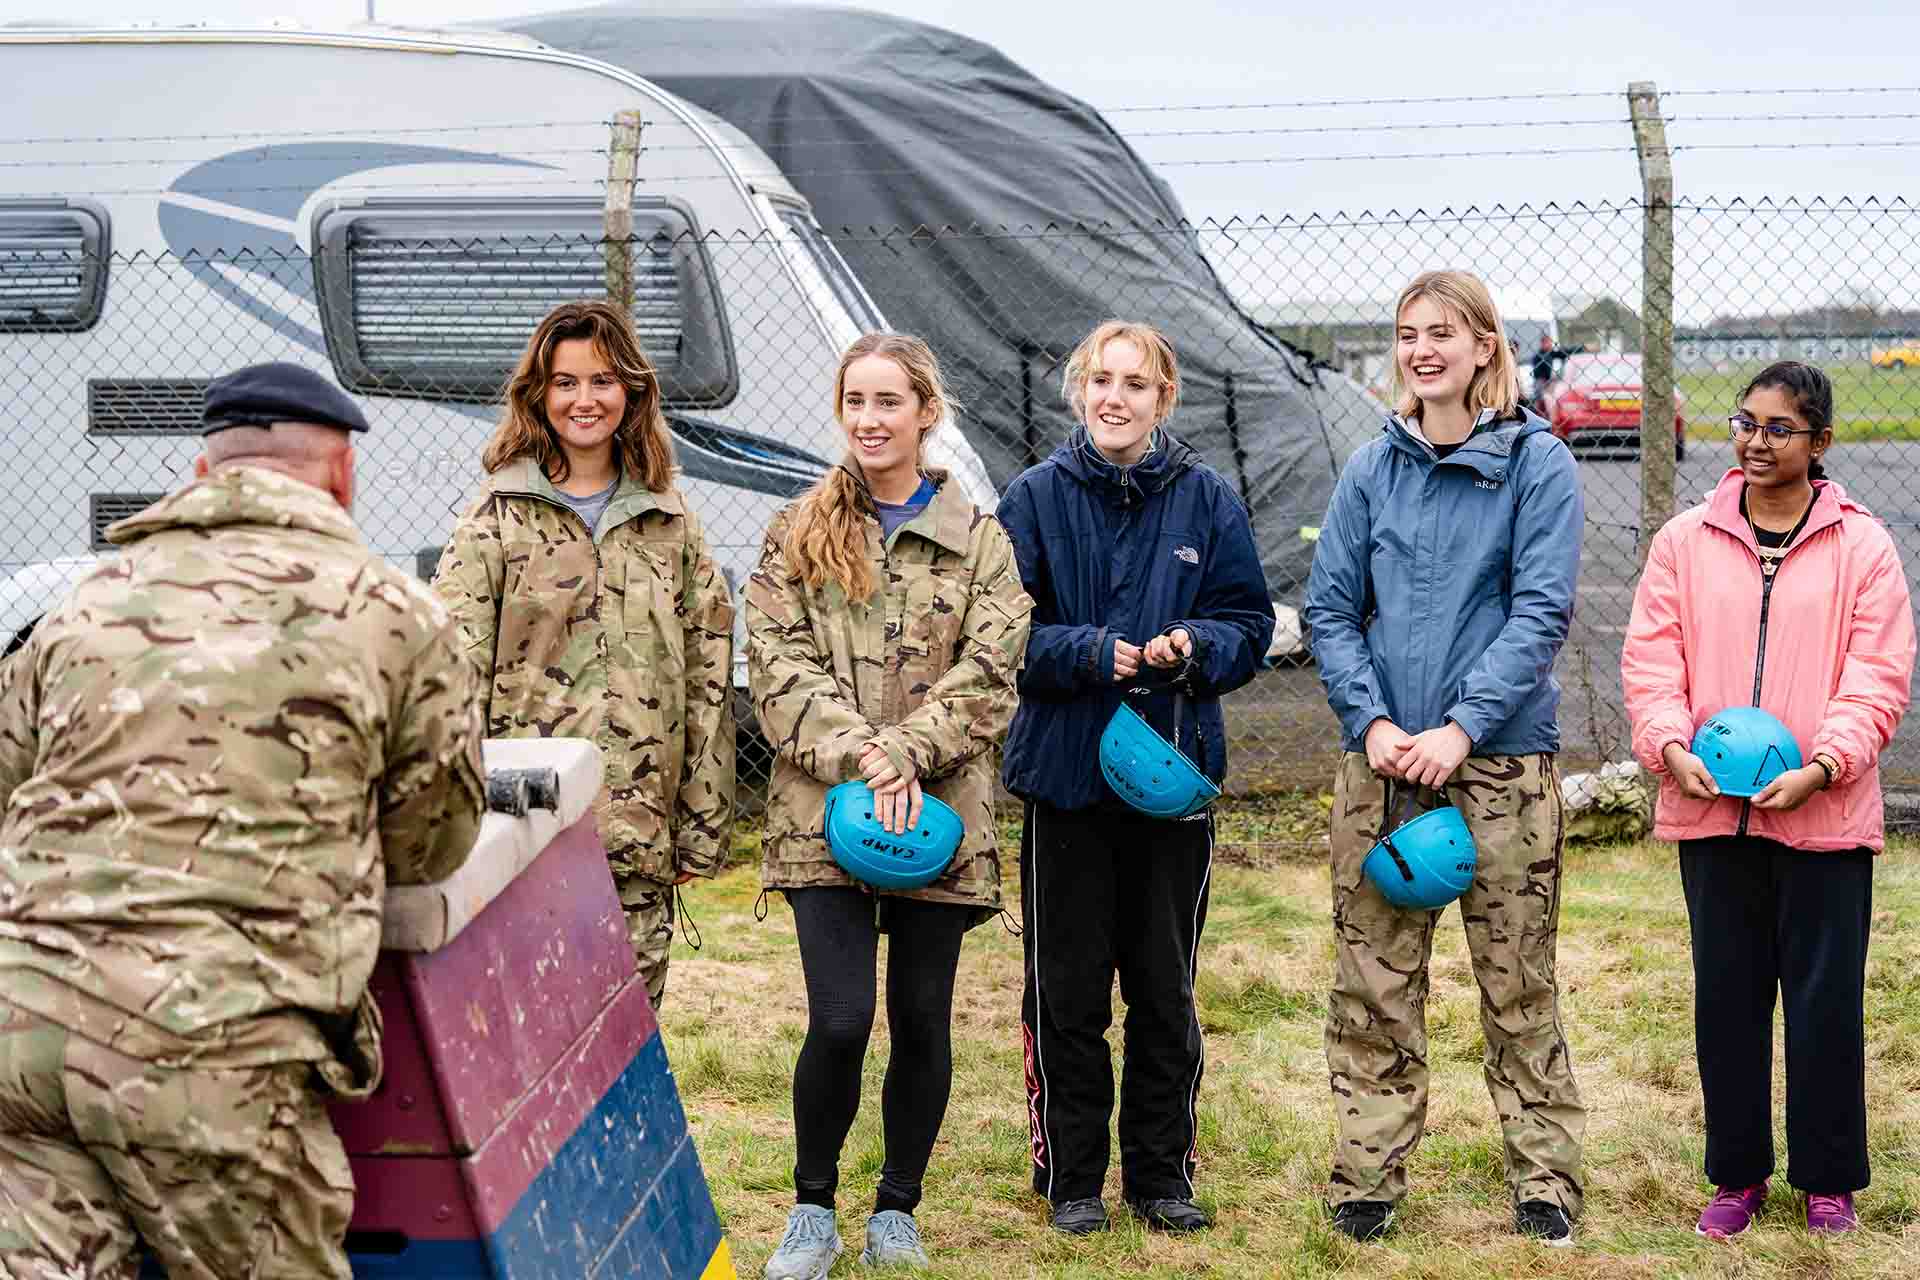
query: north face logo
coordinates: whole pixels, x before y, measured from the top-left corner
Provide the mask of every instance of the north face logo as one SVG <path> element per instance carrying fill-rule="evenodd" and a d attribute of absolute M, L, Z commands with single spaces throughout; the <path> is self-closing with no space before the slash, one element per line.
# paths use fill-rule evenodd
<path fill-rule="evenodd" d="M 1199 555 L 1196 549 L 1190 546 L 1181 546 L 1174 549 L 1174 557 L 1190 565 L 1199 565 Z"/>

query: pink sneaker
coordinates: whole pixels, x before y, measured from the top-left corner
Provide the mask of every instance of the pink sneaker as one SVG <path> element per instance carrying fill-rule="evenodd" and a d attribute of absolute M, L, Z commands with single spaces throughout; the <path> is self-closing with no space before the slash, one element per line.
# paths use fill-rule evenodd
<path fill-rule="evenodd" d="M 1837 1195 L 1808 1194 L 1806 1209 L 1807 1228 L 1811 1233 L 1840 1234 L 1856 1230 L 1859 1225 L 1851 1192 Z"/>
<path fill-rule="evenodd" d="M 1697 1234 L 1716 1239 L 1726 1239 L 1746 1231 L 1767 1198 L 1767 1181 L 1744 1188 L 1721 1187 L 1717 1190 L 1713 1199 L 1701 1214 L 1696 1229 Z"/>

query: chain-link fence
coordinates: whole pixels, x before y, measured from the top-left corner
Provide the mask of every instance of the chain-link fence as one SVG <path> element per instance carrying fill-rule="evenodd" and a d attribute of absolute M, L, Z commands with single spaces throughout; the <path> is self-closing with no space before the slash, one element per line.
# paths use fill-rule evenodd
<path fill-rule="evenodd" d="M 1236 790 L 1324 785 L 1339 744 L 1294 615 L 1331 479 L 1353 449 L 1378 433 L 1391 357 L 1391 299 L 1415 272 L 1445 265 L 1473 270 L 1494 285 L 1519 350 L 1522 389 L 1581 454 L 1588 523 L 1575 627 L 1559 663 L 1568 762 L 1624 758 L 1627 746 L 1617 667 L 1642 541 L 1639 445 L 1643 208 L 1639 200 L 1558 208 L 1294 218 L 1203 225 L 844 234 L 826 241 L 799 220 L 780 235 L 679 234 L 669 221 L 635 231 L 635 314 L 667 389 L 685 485 L 732 583 L 743 583 L 768 518 L 840 451 L 827 400 L 841 346 L 874 322 L 875 273 L 895 271 L 916 281 L 914 320 L 942 356 L 963 409 L 940 453 L 984 499 L 1066 434 L 1058 371 L 1073 341 L 1107 313 L 1164 323 L 1196 381 L 1172 425 L 1248 498 L 1282 623 L 1271 669 L 1230 701 Z M 0 408 L 12 448 L 0 633 L 35 617 L 104 547 L 101 530 L 187 479 L 198 444 L 199 402 L 207 377 L 246 362 L 285 358 L 328 370 L 362 398 L 375 427 L 362 446 L 358 522 L 380 553 L 423 574 L 481 478 L 478 455 L 498 413 L 492 401 L 533 322 L 553 303 L 603 288 L 605 247 L 596 239 L 514 236 L 435 238 L 375 225 L 306 253 L 196 257 L 88 255 L 82 245 L 0 238 Z M 1680 505 L 1696 501 L 1731 462 L 1724 421 L 1745 378 L 1775 357 L 1809 358 L 1834 376 L 1838 427 L 1829 472 L 1889 524 L 1910 564 L 1920 552 L 1920 292 L 1910 269 L 1920 211 L 1901 203 L 1752 204 L 1682 201 L 1675 209 L 1673 357 L 1681 403 Z M 1204 330 L 1165 321 L 1194 313 L 1193 283 L 1157 284 L 1152 261 L 1171 253 L 1201 256 L 1218 286 Z M 940 288 L 945 264 L 961 255 L 1005 258 L 1004 289 Z M 1920 729 L 1906 730 L 1885 760 L 1896 779 L 1920 775 Z M 1052 282 L 1106 272 L 1097 304 L 1063 298 Z M 764 777 L 765 755 L 746 756 L 742 778 Z M 1113 271 L 1116 244 L 1140 269 Z"/>

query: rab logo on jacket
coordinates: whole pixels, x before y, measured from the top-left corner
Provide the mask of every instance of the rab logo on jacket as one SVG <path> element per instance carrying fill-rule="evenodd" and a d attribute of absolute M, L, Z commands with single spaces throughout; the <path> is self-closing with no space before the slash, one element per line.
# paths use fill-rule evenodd
<path fill-rule="evenodd" d="M 1175 558 L 1187 564 L 1197 566 L 1199 562 L 1199 555 L 1196 548 L 1184 545 L 1175 548 L 1173 553 Z"/>

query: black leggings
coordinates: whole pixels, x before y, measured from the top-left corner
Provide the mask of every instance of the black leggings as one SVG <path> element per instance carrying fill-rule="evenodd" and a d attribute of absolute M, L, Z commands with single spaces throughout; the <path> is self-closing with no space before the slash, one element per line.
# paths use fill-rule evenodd
<path fill-rule="evenodd" d="M 881 1096 L 885 1154 L 874 1210 L 913 1212 L 920 1200 L 923 1179 L 948 1101 L 952 1078 L 951 1007 L 961 939 L 976 915 L 974 908 L 899 898 L 877 899 L 865 891 L 835 886 L 788 890 L 786 895 L 794 914 L 808 997 L 809 1028 L 795 1067 L 793 1090 L 796 1149 L 794 1176 L 797 1202 L 834 1208 L 839 1156 L 859 1106 L 863 1063 L 876 1009 L 877 904 L 885 910 L 888 947 L 887 1016 L 892 1045 Z"/>

